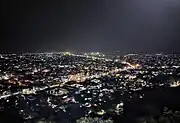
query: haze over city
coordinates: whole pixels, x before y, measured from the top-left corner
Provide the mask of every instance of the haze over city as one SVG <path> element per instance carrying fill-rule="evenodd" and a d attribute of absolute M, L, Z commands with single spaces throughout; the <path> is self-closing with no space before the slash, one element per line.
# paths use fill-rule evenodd
<path fill-rule="evenodd" d="M 164 52 L 168 53 L 175 52 L 179 52 L 179 44 L 180 36 L 179 38 L 180 24 L 179 25 L 180 17 L 180 1 L 176 0 L 125 0 L 114 0 L 110 1 L 106 0 L 93 0 L 89 1 L 77 0 L 59 0 L 61 1 L 53 0 L 34 0 L 30 1 L 16 0 L 3 0 L 1 6 L 2 10 L 1 15 L 3 21 L 1 30 L 2 34 L 1 38 L 0 47 L 0 52 L 50 52 L 54 51 L 58 52 L 63 51 L 86 52 L 113 52 L 117 51 L 124 52 L 144 52 L 149 53 Z"/>

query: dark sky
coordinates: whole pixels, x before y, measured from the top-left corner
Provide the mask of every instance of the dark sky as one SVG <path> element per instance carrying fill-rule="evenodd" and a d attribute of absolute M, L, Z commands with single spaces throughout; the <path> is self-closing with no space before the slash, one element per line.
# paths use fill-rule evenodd
<path fill-rule="evenodd" d="M 158 52 L 180 52 L 180 0 L 1 0 L 1 14 L 2 18 L 1 27 L 1 33 L 0 52 L 28 52 L 73 51 L 79 52 L 82 51 L 89 51 L 112 52 L 116 51 L 127 52 L 147 52 L 151 53 Z"/>

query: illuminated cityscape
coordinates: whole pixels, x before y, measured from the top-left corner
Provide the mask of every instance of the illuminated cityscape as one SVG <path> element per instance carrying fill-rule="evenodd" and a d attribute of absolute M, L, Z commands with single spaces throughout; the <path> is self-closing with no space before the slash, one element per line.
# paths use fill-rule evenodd
<path fill-rule="evenodd" d="M 180 0 L 1 0 L 1 13 L 2 20 L 1 24 L 0 48 L 0 123 L 180 123 L 180 47 Z"/>
<path fill-rule="evenodd" d="M 9 114 L 23 122 L 36 122 L 40 121 L 65 122 L 80 122 L 83 117 L 88 118 L 92 117 L 107 118 L 107 122 L 130 122 L 125 117 L 130 115 L 134 111 L 138 101 L 145 101 L 151 91 L 163 91 L 163 89 L 171 89 L 179 88 L 180 82 L 180 55 L 174 54 L 129 54 L 121 56 L 98 53 L 79 53 L 62 52 L 58 53 L 41 53 L 11 54 L 1 54 L 0 57 L 0 96 L 0 111 L 3 116 L 11 111 L 11 110 L 17 114 Z M 160 106 L 162 113 L 166 107 L 165 105 Z M 177 119 L 179 119 L 180 112 L 176 111 Z M 133 105 L 135 105 L 132 109 L 128 109 Z M 85 119 L 89 121 L 94 119 Z M 137 114 L 141 111 L 136 111 Z M 5 121 L 8 119 L 1 119 Z"/>

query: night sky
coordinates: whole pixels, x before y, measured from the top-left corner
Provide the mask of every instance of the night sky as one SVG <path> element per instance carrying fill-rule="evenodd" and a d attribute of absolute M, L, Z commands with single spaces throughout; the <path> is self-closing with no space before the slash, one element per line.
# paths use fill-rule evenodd
<path fill-rule="evenodd" d="M 180 0 L 2 0 L 1 7 L 1 31 L 0 52 L 40 52 L 65 51 L 82 52 L 87 51 L 112 52 L 116 51 L 125 52 L 142 52 L 146 53 L 165 52 L 180 52 Z"/>

